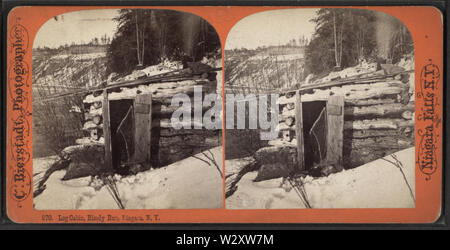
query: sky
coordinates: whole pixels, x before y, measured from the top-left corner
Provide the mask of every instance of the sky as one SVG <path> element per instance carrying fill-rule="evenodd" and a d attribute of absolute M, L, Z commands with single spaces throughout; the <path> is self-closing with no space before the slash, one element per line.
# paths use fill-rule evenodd
<path fill-rule="evenodd" d="M 261 12 L 246 17 L 237 23 L 231 30 L 226 41 L 226 49 L 242 48 L 253 49 L 261 46 L 278 45 L 285 44 L 294 38 L 297 39 L 303 36 L 310 38 L 314 31 L 315 25 L 310 20 L 315 17 L 316 9 L 299 8 L 299 9 L 278 10 Z M 77 43 L 75 44 L 87 43 L 96 37 L 99 38 L 105 34 L 112 38 L 117 28 L 117 22 L 111 20 L 118 15 L 118 9 L 105 9 L 103 10 L 87 10 L 71 12 L 60 15 L 47 21 L 39 30 L 33 44 L 34 48 L 47 46 L 53 48 L 66 44 Z"/>
<path fill-rule="evenodd" d="M 260 46 L 281 45 L 285 44 L 294 38 L 297 40 L 303 35 L 310 39 L 315 29 L 315 24 L 309 21 L 316 16 L 316 11 L 319 9 L 300 9 L 277 10 L 261 12 L 246 17 L 238 22 L 231 30 L 226 40 L 225 49 L 229 50 L 237 48 L 242 48 L 253 49 Z"/>
<path fill-rule="evenodd" d="M 117 26 L 117 22 L 111 20 L 118 15 L 118 9 L 105 9 L 103 10 L 85 10 L 65 13 L 49 20 L 44 24 L 42 25 L 37 34 L 33 46 L 35 48 L 46 46 L 52 48 L 58 47 L 61 45 L 74 43 L 79 44 L 83 42 L 87 43 L 96 37 L 100 38 L 101 36 L 106 35 L 112 38 L 115 32 Z"/>

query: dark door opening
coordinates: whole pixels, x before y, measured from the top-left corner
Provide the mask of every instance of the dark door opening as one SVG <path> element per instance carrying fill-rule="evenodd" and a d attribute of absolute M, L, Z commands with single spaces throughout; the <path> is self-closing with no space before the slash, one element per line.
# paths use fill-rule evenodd
<path fill-rule="evenodd" d="M 310 102 L 302 102 L 303 129 L 304 145 L 304 161 L 306 170 L 310 170 L 316 166 L 320 165 L 325 163 L 326 158 L 327 144 L 327 122 L 326 101 L 314 101 Z"/>
<path fill-rule="evenodd" d="M 130 99 L 124 99 L 122 100 L 117 100 L 109 101 L 110 111 L 110 121 L 111 141 L 112 163 L 114 171 L 122 175 L 128 174 L 128 169 L 134 153 L 134 133 L 135 129 L 134 114 L 134 100 Z"/>

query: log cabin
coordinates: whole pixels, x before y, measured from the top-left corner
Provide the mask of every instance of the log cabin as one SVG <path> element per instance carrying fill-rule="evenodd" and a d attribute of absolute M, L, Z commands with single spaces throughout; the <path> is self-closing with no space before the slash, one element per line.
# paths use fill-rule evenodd
<path fill-rule="evenodd" d="M 85 122 L 83 128 L 85 136 L 76 140 L 77 144 L 87 146 L 97 145 L 105 149 L 97 152 L 104 155 L 105 166 L 110 166 L 112 172 L 127 174 L 129 169 L 138 166 L 143 170 L 165 166 L 203 151 L 221 145 L 222 136 L 220 130 L 194 129 L 174 129 L 171 125 L 171 115 L 178 107 L 171 106 L 172 97 L 178 94 L 185 94 L 190 97 L 193 109 L 195 105 L 194 94 L 194 87 L 202 87 L 203 98 L 206 94 L 220 92 L 216 80 L 190 74 L 183 76 L 165 76 L 155 80 L 148 81 L 141 79 L 112 84 L 101 89 L 95 90 L 86 94 L 83 100 L 83 105 Z M 211 108 L 202 104 L 202 114 Z M 217 79 L 221 78 L 221 74 L 217 74 Z"/>
<path fill-rule="evenodd" d="M 403 71 L 390 74 L 381 74 L 373 76 L 344 79 L 318 84 L 304 86 L 295 91 L 291 91 L 280 93 L 278 103 L 280 112 L 278 126 L 279 138 L 268 142 L 272 146 L 290 146 L 297 147 L 298 171 L 306 171 L 318 166 L 333 166 L 338 171 L 359 166 L 403 149 L 414 146 L 414 121 L 415 117 L 414 92 L 414 71 Z"/>

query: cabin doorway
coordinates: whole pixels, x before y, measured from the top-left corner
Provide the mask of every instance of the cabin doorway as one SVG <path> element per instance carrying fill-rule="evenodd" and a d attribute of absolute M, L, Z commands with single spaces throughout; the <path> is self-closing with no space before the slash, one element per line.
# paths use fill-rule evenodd
<path fill-rule="evenodd" d="M 110 150 L 110 154 L 105 154 L 106 157 L 110 157 L 111 166 L 114 172 L 124 175 L 148 169 L 150 166 L 151 116 L 151 95 L 138 95 L 133 99 L 128 99 L 112 100 L 108 101 L 108 116 L 109 120 L 105 120 L 105 126 L 104 131 L 110 136 L 110 140 L 105 140 L 105 148 Z"/>
<path fill-rule="evenodd" d="M 122 100 L 117 100 L 109 101 L 110 113 L 111 148 L 112 164 L 113 169 L 120 174 L 125 174 L 127 170 L 126 166 L 132 161 L 132 157 L 134 154 L 134 145 L 135 147 L 134 136 L 135 123 L 134 120 L 134 101 L 131 99 L 124 99 Z"/>
<path fill-rule="evenodd" d="M 309 170 L 315 166 L 323 163 L 326 157 L 327 126 L 326 113 L 326 101 L 314 101 L 312 102 L 306 102 L 302 103 L 303 126 L 304 146 L 304 157 L 305 169 Z"/>
<path fill-rule="evenodd" d="M 298 147 L 304 147 L 298 149 L 300 153 L 299 160 L 303 161 L 303 170 L 310 171 L 314 169 L 322 169 L 320 168 L 331 166 L 338 170 L 342 170 L 343 141 L 344 119 L 344 97 L 340 96 L 332 96 L 326 101 L 300 102 L 301 112 L 300 127 L 302 128 L 301 139 L 303 145 Z"/>

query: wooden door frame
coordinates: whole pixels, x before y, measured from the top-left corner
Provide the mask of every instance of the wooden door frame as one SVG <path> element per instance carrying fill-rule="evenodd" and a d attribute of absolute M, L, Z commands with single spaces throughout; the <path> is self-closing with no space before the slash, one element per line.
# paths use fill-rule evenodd
<path fill-rule="evenodd" d="M 323 101 L 326 103 L 326 140 L 327 144 L 326 159 L 327 164 L 332 165 L 341 171 L 343 167 L 342 163 L 343 155 L 343 127 L 344 121 L 343 117 L 344 113 L 344 96 L 330 96 L 327 100 Z M 304 146 L 303 123 L 303 108 L 300 91 L 296 91 L 295 106 L 295 129 L 297 144 L 297 155 L 298 171 L 305 171 L 306 169 L 304 158 Z M 340 133 L 335 131 L 331 134 L 330 131 L 334 130 L 337 125 L 339 127 Z M 339 116 L 332 119 L 330 119 L 330 115 Z"/>
<path fill-rule="evenodd" d="M 144 94 L 140 95 L 137 95 L 132 98 L 123 98 L 123 100 L 133 100 L 133 117 L 134 119 L 133 124 L 134 136 L 133 140 L 134 144 L 134 152 L 132 156 L 132 161 L 142 163 L 150 163 L 151 128 L 152 120 L 152 94 Z M 103 133 L 105 142 L 104 146 L 105 150 L 104 154 L 105 160 L 105 171 L 109 172 L 113 172 L 112 155 L 111 133 L 110 120 L 110 101 L 120 101 L 118 100 L 109 100 L 107 90 L 104 90 L 103 93 L 102 105 L 103 127 Z M 142 145 L 138 145 L 141 138 L 140 131 L 136 127 L 136 115 L 137 113 L 141 114 L 143 112 L 148 114 L 148 121 L 146 122 L 148 130 L 144 137 L 148 139 L 148 142 L 146 142 Z M 139 103 L 135 101 L 142 96 L 149 97 L 148 103 Z M 143 149 L 140 147 L 144 147 L 141 155 L 140 153 L 136 154 L 138 148 Z M 142 105 L 144 104 L 149 106 Z"/>

